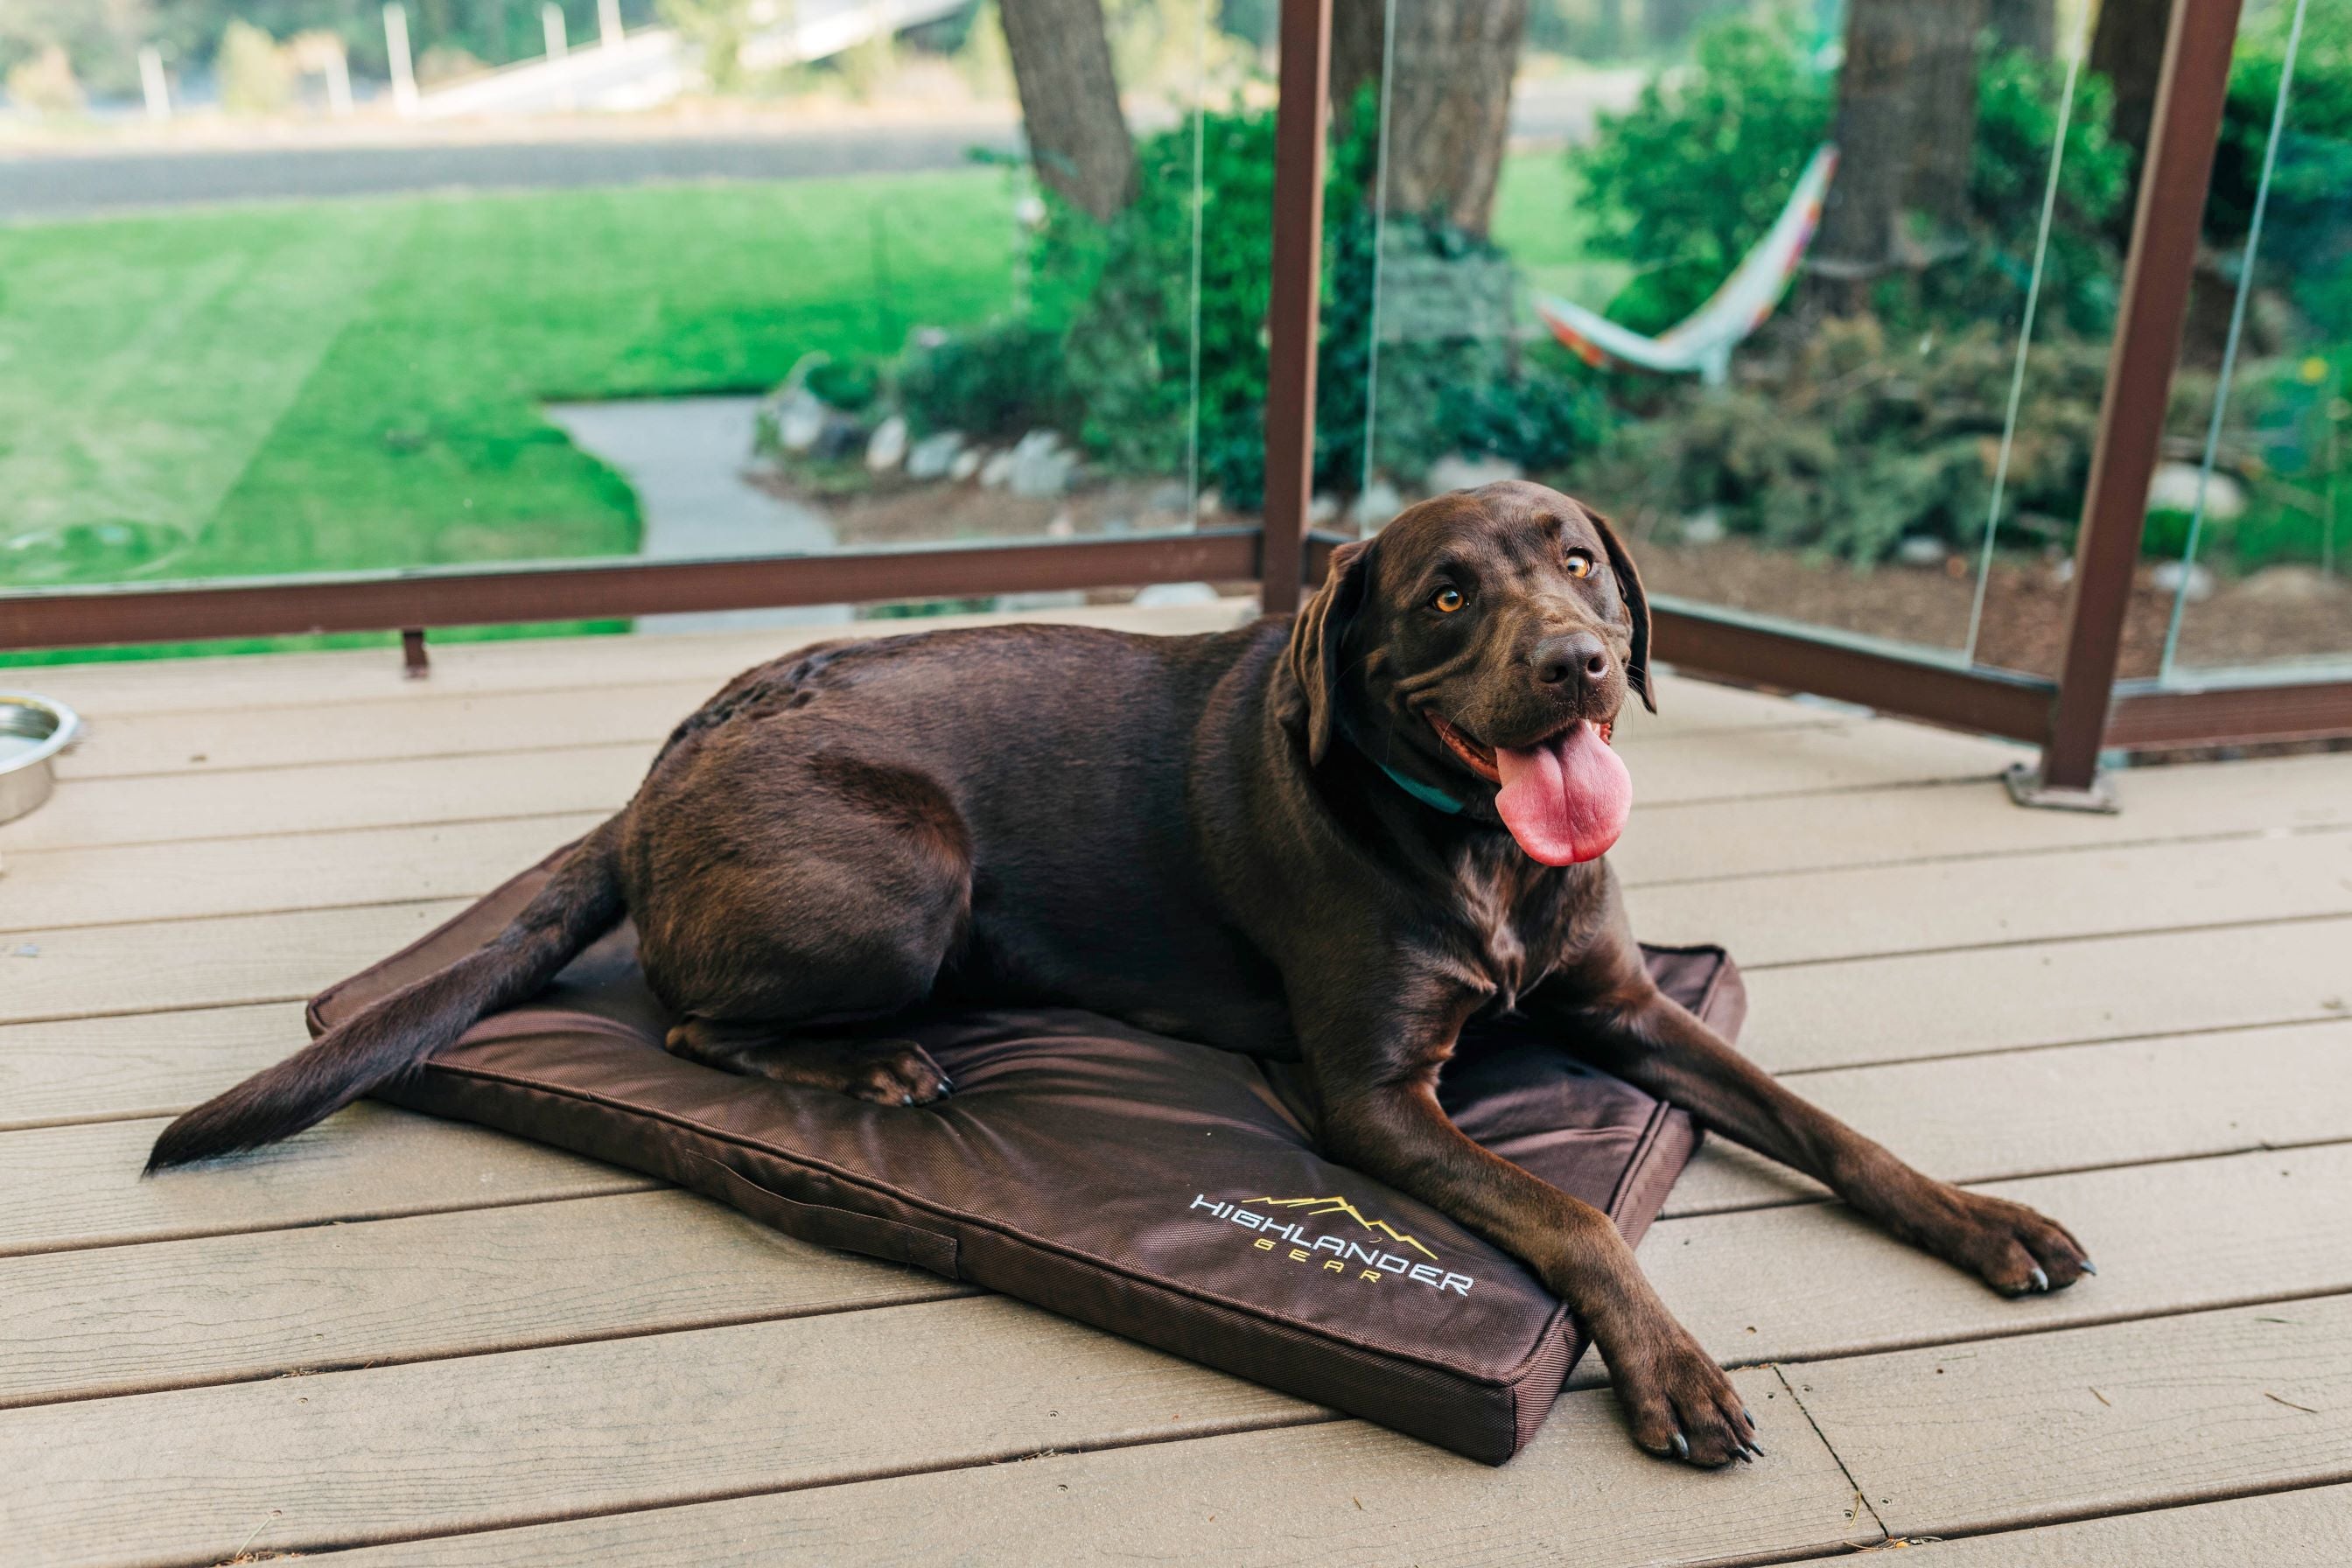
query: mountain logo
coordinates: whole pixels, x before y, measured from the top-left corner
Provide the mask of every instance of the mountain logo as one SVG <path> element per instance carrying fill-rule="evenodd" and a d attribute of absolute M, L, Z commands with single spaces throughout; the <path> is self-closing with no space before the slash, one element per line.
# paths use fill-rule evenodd
<path fill-rule="evenodd" d="M 1343 1215 L 1366 1229 L 1384 1235 L 1402 1246 L 1410 1247 L 1433 1261 L 1436 1260 L 1436 1255 L 1414 1237 L 1399 1231 L 1387 1222 L 1370 1219 L 1343 1196 L 1278 1198 L 1263 1196 L 1244 1201 L 1278 1208 L 1304 1208 L 1309 1218 L 1334 1214 Z"/>

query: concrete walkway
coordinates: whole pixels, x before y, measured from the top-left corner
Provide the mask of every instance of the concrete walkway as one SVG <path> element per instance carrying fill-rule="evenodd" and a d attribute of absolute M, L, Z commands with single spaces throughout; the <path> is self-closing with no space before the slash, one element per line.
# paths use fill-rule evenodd
<path fill-rule="evenodd" d="M 756 489 L 740 477 L 751 458 L 757 398 L 734 396 L 651 399 L 547 405 L 546 415 L 581 447 L 620 471 L 638 495 L 646 528 L 640 554 L 650 561 L 825 553 L 836 549 L 836 537 L 823 515 Z M 640 616 L 636 627 L 646 632 L 702 631 L 847 622 L 853 616 L 847 605 Z"/>

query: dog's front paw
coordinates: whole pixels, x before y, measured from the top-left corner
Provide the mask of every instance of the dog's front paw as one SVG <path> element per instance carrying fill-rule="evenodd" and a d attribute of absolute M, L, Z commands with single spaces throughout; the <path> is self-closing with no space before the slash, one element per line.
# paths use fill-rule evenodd
<path fill-rule="evenodd" d="M 1939 1257 L 1975 1275 L 2003 1295 L 2014 1296 L 2063 1289 L 2085 1274 L 2096 1273 L 2083 1247 L 2063 1226 L 2028 1206 L 1999 1198 L 1948 1187 L 1942 1194 L 1945 1212 L 1925 1227 L 1927 1243 Z"/>
<path fill-rule="evenodd" d="M 1631 1342 L 1606 1346 L 1612 1380 L 1635 1444 L 1653 1454 L 1710 1468 L 1761 1454 L 1753 1420 L 1727 1375 L 1681 1326 L 1670 1321 L 1633 1335 Z"/>
<path fill-rule="evenodd" d="M 865 1043 L 845 1065 L 842 1090 L 856 1098 L 879 1104 L 906 1106 L 928 1104 L 945 1097 L 951 1086 L 945 1073 L 929 1055 L 912 1040 L 885 1039 Z"/>

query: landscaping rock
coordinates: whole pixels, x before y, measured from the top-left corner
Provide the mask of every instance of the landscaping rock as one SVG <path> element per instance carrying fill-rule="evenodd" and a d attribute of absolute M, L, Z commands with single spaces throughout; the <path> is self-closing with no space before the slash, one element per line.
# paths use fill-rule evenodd
<path fill-rule="evenodd" d="M 896 470 L 908 457 L 908 431 L 906 420 L 900 416 L 893 415 L 884 419 L 873 431 L 866 447 L 865 461 L 869 472 L 881 473 Z"/>
<path fill-rule="evenodd" d="M 2147 505 L 2148 510 L 2194 514 L 2199 497 L 2200 466 L 2183 462 L 2159 464 L 2151 478 Z M 2204 488 L 2205 517 L 2217 521 L 2231 521 L 2242 514 L 2246 504 L 2243 488 L 2231 475 L 2216 470 Z"/>
<path fill-rule="evenodd" d="M 1930 569 L 1942 567 L 1950 553 L 1949 548 L 1943 541 L 1926 535 L 1906 536 L 1899 541 L 1894 552 L 1894 558 L 1901 564 L 1913 568 Z"/>
<path fill-rule="evenodd" d="M 1180 480 L 1170 480 L 1156 486 L 1150 492 L 1146 504 L 1148 510 L 1182 515 L 1187 511 L 1188 492 L 1186 484 Z"/>
<path fill-rule="evenodd" d="M 949 479 L 960 483 L 972 479 L 982 469 L 988 454 L 976 447 L 968 447 L 957 453 L 950 462 L 947 472 Z"/>
<path fill-rule="evenodd" d="M 2186 583 L 2185 598 L 2189 604 L 2200 603 L 2211 596 L 2216 587 L 2216 580 L 2210 569 L 2200 563 L 2185 563 L 2176 559 L 2159 563 L 2151 572 L 2151 583 L 2161 592 L 2168 595 L 2181 593 Z"/>
<path fill-rule="evenodd" d="M 948 431 L 935 434 L 914 443 L 906 455 L 906 470 L 911 479 L 929 481 L 949 477 L 964 450 L 963 437 L 958 432 Z"/>
<path fill-rule="evenodd" d="M 1431 465 L 1426 476 L 1428 485 L 1434 492 L 1475 489 L 1487 484 L 1525 478 L 1519 466 L 1495 455 L 1454 453 L 1442 457 Z"/>
<path fill-rule="evenodd" d="M 776 443 L 782 451 L 791 454 L 805 454 L 814 448 L 825 428 L 832 412 L 820 399 L 803 388 L 790 387 L 773 400 L 772 416 Z"/>
<path fill-rule="evenodd" d="M 991 454 L 982 461 L 978 470 L 978 481 L 982 488 L 991 489 L 1003 489 L 1010 482 L 1015 460 L 1013 449 L 1004 449 Z"/>
<path fill-rule="evenodd" d="M 1680 542 L 1685 545 L 1706 547 L 1722 542 L 1728 531 L 1718 509 L 1710 507 L 1690 514 L 1681 520 L 1679 530 Z"/>
<path fill-rule="evenodd" d="M 1337 520 L 1341 510 L 1338 498 L 1328 493 L 1317 493 L 1310 497 L 1307 519 L 1310 525 L 1325 524 Z"/>
<path fill-rule="evenodd" d="M 1050 430 L 1035 430 L 1024 435 L 1012 450 L 1012 460 L 1008 479 L 1014 495 L 1038 500 L 1066 494 L 1076 469 L 1077 458 L 1061 447 L 1058 434 Z"/>

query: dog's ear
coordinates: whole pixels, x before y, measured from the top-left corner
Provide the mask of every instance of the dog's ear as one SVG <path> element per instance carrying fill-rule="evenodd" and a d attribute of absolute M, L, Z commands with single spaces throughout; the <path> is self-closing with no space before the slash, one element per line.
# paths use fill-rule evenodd
<path fill-rule="evenodd" d="M 1310 765 L 1320 763 L 1328 750 L 1335 731 L 1342 649 L 1348 629 L 1364 602 L 1371 547 L 1368 540 L 1341 543 L 1333 552 L 1326 582 L 1297 615 L 1285 657 L 1292 689 L 1285 719 L 1304 732 Z"/>
<path fill-rule="evenodd" d="M 1631 624 L 1631 647 L 1627 669 L 1628 684 L 1641 698 L 1645 708 L 1654 714 L 1657 710 L 1649 665 L 1651 640 L 1651 614 L 1638 573 L 1629 553 L 1608 521 L 1589 507 L 1582 508 L 1600 537 L 1625 604 Z"/>

